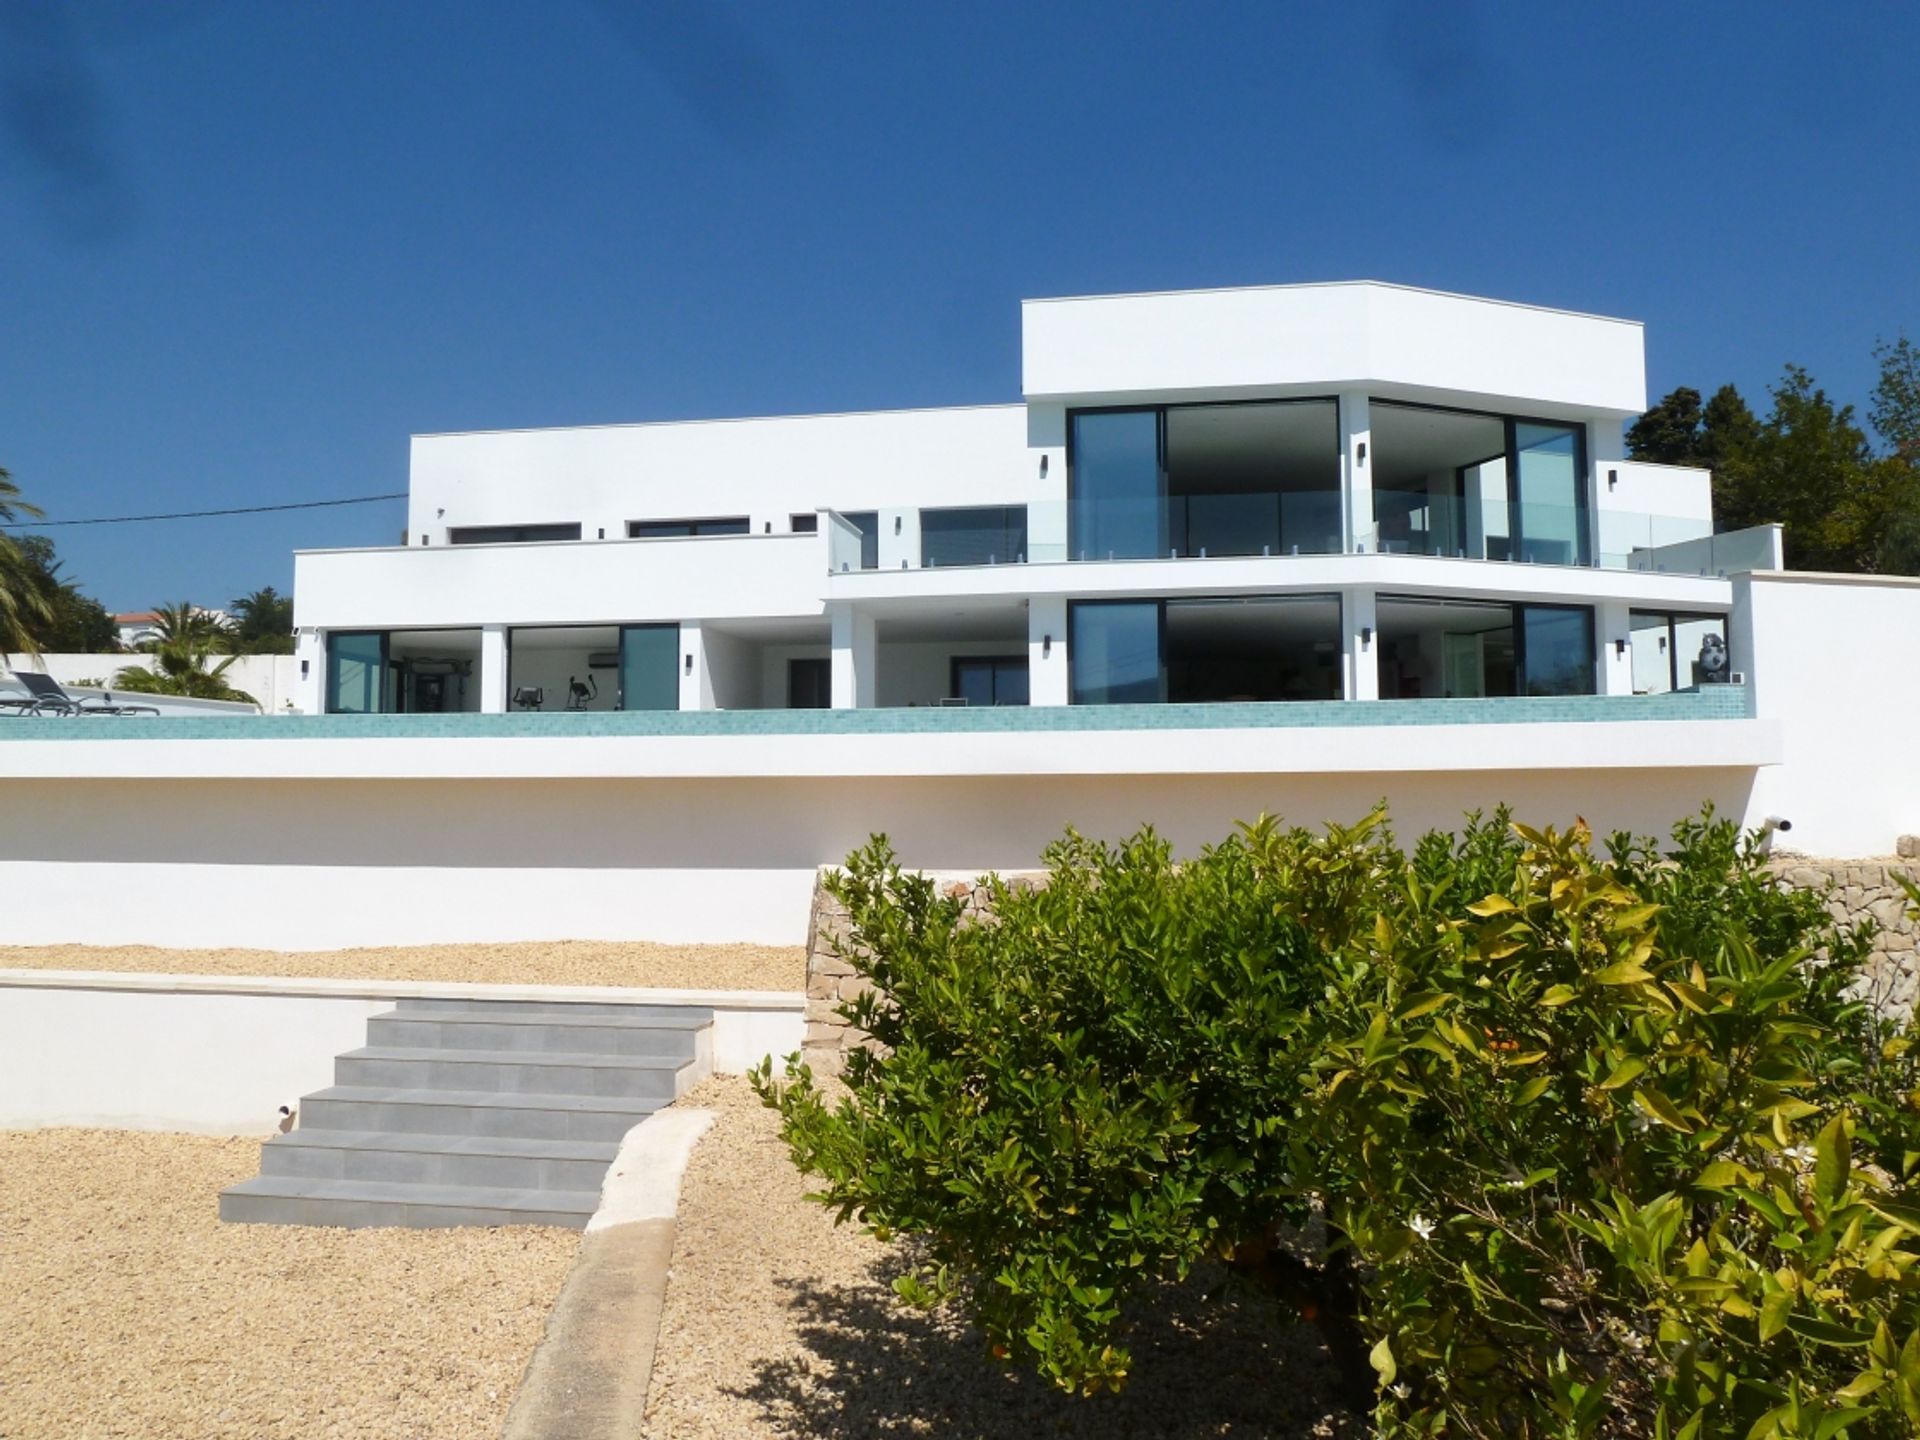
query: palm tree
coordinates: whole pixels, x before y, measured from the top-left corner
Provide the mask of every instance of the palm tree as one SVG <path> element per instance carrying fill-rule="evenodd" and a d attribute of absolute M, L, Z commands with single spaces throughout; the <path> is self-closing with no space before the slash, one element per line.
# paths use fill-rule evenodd
<path fill-rule="evenodd" d="M 293 654 L 295 649 L 293 630 L 293 602 L 291 597 L 282 596 L 270 585 L 235 599 L 229 607 L 236 620 L 231 637 L 231 648 L 242 654 Z"/>
<path fill-rule="evenodd" d="M 36 629 L 50 618 L 48 602 L 43 589 L 17 544 L 9 537 L 0 532 L 0 662 L 13 653 L 39 654 Z M 15 524 L 21 515 L 37 517 L 44 513 L 21 498 L 21 491 L 5 469 L 0 467 L 0 524 Z"/>
<path fill-rule="evenodd" d="M 212 663 L 229 627 L 185 601 L 155 607 L 157 641 L 146 647 L 154 657 L 158 669 L 137 665 L 122 668 L 114 677 L 113 688 L 129 692 L 167 694 L 255 703 L 254 697 L 233 687 L 224 677 L 237 657 L 231 655 Z"/>

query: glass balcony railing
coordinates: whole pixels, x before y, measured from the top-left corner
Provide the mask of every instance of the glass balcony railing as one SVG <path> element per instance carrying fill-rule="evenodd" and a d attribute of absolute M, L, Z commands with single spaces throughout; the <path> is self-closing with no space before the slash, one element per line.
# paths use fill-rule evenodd
<path fill-rule="evenodd" d="M 1317 493 L 1190 496 L 1105 503 L 1097 508 L 1057 500 L 965 512 L 951 510 L 885 511 L 854 520 L 830 512 L 823 518 L 831 572 L 978 567 L 1035 563 L 1387 554 L 1714 576 L 1781 567 L 1779 526 L 1714 535 L 1704 519 L 1493 500 L 1465 503 L 1455 500 L 1400 506 L 1345 543 L 1340 496 Z"/>

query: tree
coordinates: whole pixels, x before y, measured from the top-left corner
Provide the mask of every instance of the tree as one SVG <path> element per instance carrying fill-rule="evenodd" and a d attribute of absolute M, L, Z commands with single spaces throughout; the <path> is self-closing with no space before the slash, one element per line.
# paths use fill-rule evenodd
<path fill-rule="evenodd" d="M 0 532 L 0 662 L 13 653 L 38 654 L 41 648 L 36 639 L 37 628 L 48 619 L 45 597 L 17 542 Z M 22 516 L 38 517 L 44 512 L 22 500 L 20 490 L 6 469 L 0 467 L 0 525 L 13 525 Z"/>
<path fill-rule="evenodd" d="M 1677 388 L 1638 419 L 1625 433 L 1630 459 L 1715 470 L 1750 443 L 1758 427 L 1752 412 L 1735 387 L 1725 384 L 1702 406 L 1700 392 L 1688 387 Z"/>
<path fill-rule="evenodd" d="M 236 654 L 293 654 L 293 598 L 280 595 L 269 585 L 236 599 L 231 603 L 231 610 L 236 619 L 232 634 L 232 645 Z"/>
<path fill-rule="evenodd" d="M 185 601 L 155 607 L 157 640 L 149 647 L 157 668 L 135 665 L 122 668 L 114 677 L 113 688 L 138 693 L 173 694 L 197 698 L 257 703 L 254 697 L 233 687 L 224 677 L 237 657 L 231 654 L 216 662 L 217 653 L 225 641 L 230 629 L 205 612 Z"/>
<path fill-rule="evenodd" d="M 95 653 L 119 649 L 117 628 L 112 615 L 96 600 L 82 592 L 75 582 L 62 577 L 63 564 L 57 557 L 53 540 L 43 535 L 26 535 L 18 543 L 23 562 L 46 604 L 46 619 L 36 625 L 34 637 L 40 650 L 58 653 Z"/>
<path fill-rule="evenodd" d="M 911 1303 L 953 1302 L 971 1312 L 993 1354 L 1089 1395 L 1127 1382 L 1127 1324 L 1159 1282 L 1221 1263 L 1317 1323 L 1381 1437 L 1519 1440 L 1742 1436 L 1755 1440 L 1893 1440 L 1920 1425 L 1920 1105 L 1920 1050 L 1860 999 L 1873 936 L 1834 922 L 1822 896 L 1777 885 L 1759 844 L 1707 815 L 1675 827 L 1671 847 L 1615 834 L 1601 858 L 1583 822 L 1562 834 L 1478 818 L 1402 852 L 1379 813 L 1323 835 L 1262 820 L 1184 860 L 1149 830 L 1115 847 L 1070 834 L 1047 851 L 1047 884 L 988 883 L 990 917 L 905 870 L 879 836 L 827 881 L 851 927 L 839 953 L 865 982 L 839 1012 L 875 1043 L 848 1056 L 843 1094 L 828 1093 L 794 1057 L 780 1083 L 767 1062 L 753 1076 L 795 1158 L 838 1219 L 917 1241 L 896 1291 Z"/>
<path fill-rule="evenodd" d="M 1879 344 L 1875 353 L 1881 366 L 1869 414 L 1873 427 L 1888 444 L 1894 454 L 1915 465 L 1920 465 L 1920 350 L 1904 334 L 1896 342 Z"/>

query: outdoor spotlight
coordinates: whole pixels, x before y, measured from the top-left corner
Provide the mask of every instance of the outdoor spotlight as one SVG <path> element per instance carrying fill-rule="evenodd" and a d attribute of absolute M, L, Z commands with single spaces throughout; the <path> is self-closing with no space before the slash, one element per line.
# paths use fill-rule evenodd
<path fill-rule="evenodd" d="M 1043 636 L 1043 642 L 1042 653 L 1043 659 L 1050 658 L 1051 646 L 1051 635 L 1047 634 Z"/>
<path fill-rule="evenodd" d="M 685 674 L 690 676 L 692 672 L 694 660 L 690 652 L 684 656 L 684 666 Z"/>
<path fill-rule="evenodd" d="M 1048 474 L 1049 462 L 1049 456 L 1044 453 L 1040 456 L 1039 469 L 1039 474 L 1041 478 L 1045 478 Z"/>
<path fill-rule="evenodd" d="M 897 535 L 902 534 L 903 517 L 897 514 L 895 517 L 894 532 Z"/>
<path fill-rule="evenodd" d="M 1363 646 L 1370 646 L 1373 636 L 1373 628 L 1370 626 L 1363 626 L 1361 634 Z"/>
<path fill-rule="evenodd" d="M 1615 653 L 1617 658 L 1622 658 L 1627 654 L 1628 642 L 1624 639 L 1617 639 L 1614 642 Z"/>
<path fill-rule="evenodd" d="M 1609 469 L 1608 474 L 1608 487 L 1610 491 L 1617 487 L 1618 475 L 1617 469 Z"/>
<path fill-rule="evenodd" d="M 1363 440 L 1358 443 L 1357 458 L 1359 464 L 1364 465 L 1367 459 L 1368 445 L 1367 441 Z"/>

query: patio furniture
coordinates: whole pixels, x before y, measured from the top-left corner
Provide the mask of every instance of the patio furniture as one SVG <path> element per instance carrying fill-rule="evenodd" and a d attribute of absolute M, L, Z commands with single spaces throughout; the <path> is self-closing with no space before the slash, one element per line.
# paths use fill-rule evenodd
<path fill-rule="evenodd" d="M 84 701 L 72 695 L 50 676 L 34 672 L 17 671 L 13 673 L 14 682 L 27 692 L 27 699 L 0 698 L 0 705 L 25 714 L 63 716 L 119 716 L 141 714 L 157 716 L 161 713 L 157 707 L 137 704 L 117 704 L 110 701 Z"/>

